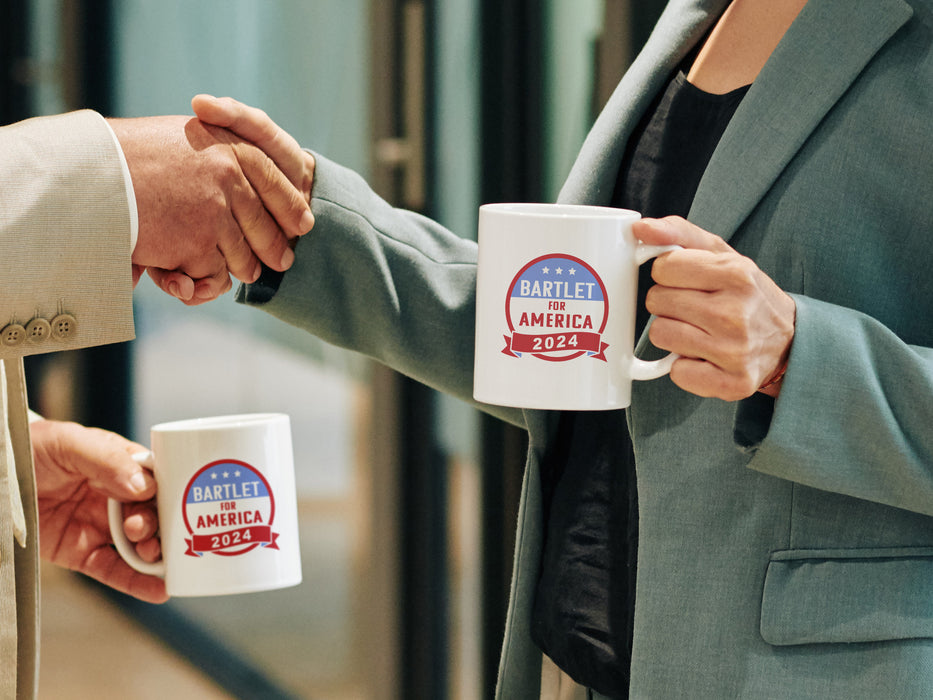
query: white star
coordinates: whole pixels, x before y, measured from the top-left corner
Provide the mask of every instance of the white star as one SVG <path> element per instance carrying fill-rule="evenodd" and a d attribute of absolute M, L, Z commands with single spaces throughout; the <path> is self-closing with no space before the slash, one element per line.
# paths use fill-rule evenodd
<path fill-rule="evenodd" d="M 229 472 L 225 471 L 223 475 L 225 479 L 228 478 L 229 478 Z"/>
<path fill-rule="evenodd" d="M 543 267 L 542 270 L 543 274 L 549 274 L 549 268 L 547 267 Z"/>
<path fill-rule="evenodd" d="M 569 271 L 569 273 L 571 276 L 575 275 L 575 268 L 571 268 Z"/>
<path fill-rule="evenodd" d="M 563 271 L 562 268 L 558 267 L 556 271 L 557 274 L 560 275 L 561 275 Z"/>
<path fill-rule="evenodd" d="M 236 477 L 240 477 L 240 473 L 241 474 L 239 470 L 238 470 L 234 472 L 234 476 Z"/>
<path fill-rule="evenodd" d="M 217 473 L 215 472 L 214 471 L 211 475 L 212 480 L 217 478 Z"/>

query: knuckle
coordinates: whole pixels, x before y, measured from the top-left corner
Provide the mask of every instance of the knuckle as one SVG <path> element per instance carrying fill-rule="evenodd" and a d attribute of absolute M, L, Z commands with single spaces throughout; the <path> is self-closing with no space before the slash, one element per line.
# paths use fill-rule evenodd
<path fill-rule="evenodd" d="M 650 274 L 653 281 L 658 284 L 662 284 L 666 279 L 666 274 L 669 262 L 668 259 L 669 256 L 665 255 L 655 259 L 651 265 L 651 269 Z"/>
<path fill-rule="evenodd" d="M 648 329 L 648 337 L 652 344 L 660 348 L 664 349 L 664 342 L 666 338 L 665 327 L 665 319 L 660 318 L 656 318 L 651 324 Z"/>
<path fill-rule="evenodd" d="M 236 156 L 235 149 L 215 149 L 208 164 L 211 169 L 216 175 L 217 181 L 221 183 L 224 189 L 228 190 L 240 184 L 243 179 L 242 171 Z"/>
<path fill-rule="evenodd" d="M 231 271 L 241 274 L 246 267 L 251 267 L 252 253 L 252 249 L 245 239 L 241 237 L 225 251 L 225 256 L 227 264 Z M 220 277 L 218 274 L 218 282 Z"/>
<path fill-rule="evenodd" d="M 647 291 L 645 298 L 645 306 L 649 313 L 654 314 L 657 308 L 657 288 L 653 286 Z"/>
<path fill-rule="evenodd" d="M 261 181 L 261 187 L 268 189 L 278 186 L 280 176 L 280 172 L 274 161 L 266 155 L 262 153 L 261 166 L 257 175 Z"/>
<path fill-rule="evenodd" d="M 738 401 L 748 397 L 755 391 L 756 387 L 752 387 L 746 377 L 742 376 L 734 376 L 730 377 L 724 377 L 718 389 L 715 393 L 717 397 L 725 401 L 730 402 Z"/>
<path fill-rule="evenodd" d="M 250 237 L 252 232 L 261 228 L 265 225 L 267 219 L 267 215 L 263 206 L 257 200 L 253 205 L 243 210 L 237 217 L 243 235 Z M 240 238 L 244 246 L 247 242 Z"/>
<path fill-rule="evenodd" d="M 749 290 L 756 287 L 758 268 L 756 264 L 749 258 L 741 255 L 724 253 L 722 256 L 725 261 L 724 265 L 734 287 L 741 290 Z"/>

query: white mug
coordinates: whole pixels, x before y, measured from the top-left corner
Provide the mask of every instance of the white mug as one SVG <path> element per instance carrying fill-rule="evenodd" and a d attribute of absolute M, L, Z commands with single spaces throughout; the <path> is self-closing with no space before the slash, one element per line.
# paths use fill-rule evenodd
<path fill-rule="evenodd" d="M 642 263 L 678 246 L 648 246 L 636 240 L 630 228 L 640 213 L 607 207 L 555 204 L 490 204 L 480 207 L 479 218 L 474 379 L 474 398 L 483 403 L 535 409 L 606 410 L 629 406 L 632 380 L 655 379 L 669 372 L 677 354 L 650 363 L 633 356 L 638 269 Z"/>
<path fill-rule="evenodd" d="M 300 584 L 302 578 L 298 534 L 297 507 L 289 416 L 272 412 L 185 420 L 160 424 L 151 428 L 151 450 L 133 457 L 153 471 L 157 486 L 157 499 L 162 559 L 152 564 L 141 559 L 123 532 L 122 503 L 111 498 L 108 505 L 110 531 L 117 549 L 125 561 L 136 570 L 164 578 L 169 596 L 212 596 L 276 589 Z"/>

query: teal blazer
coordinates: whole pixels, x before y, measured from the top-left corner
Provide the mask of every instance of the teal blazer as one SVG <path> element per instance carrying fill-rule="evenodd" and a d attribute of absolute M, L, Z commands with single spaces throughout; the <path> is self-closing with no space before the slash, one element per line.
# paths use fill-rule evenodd
<path fill-rule="evenodd" d="M 636 698 L 933 698 L 933 182 L 933 62 L 930 49 L 933 8 L 930 0 L 810 0 L 744 98 L 703 176 L 689 218 L 750 257 L 797 301 L 796 335 L 780 397 L 772 406 L 753 399 L 734 403 L 692 396 L 665 379 L 636 383 L 628 419 L 636 454 L 640 525 L 631 697 Z M 476 246 L 420 216 L 393 208 L 374 195 L 358 176 L 319 156 L 313 199 L 317 225 L 297 246 L 297 261 L 264 309 L 333 343 L 357 350 L 444 391 L 471 400 Z M 608 204 L 627 137 L 673 70 L 716 20 L 727 0 L 676 0 L 669 5 L 642 54 L 624 77 L 587 139 L 560 195 L 561 201 Z M 554 439 L 554 413 L 485 408 L 527 429 L 530 441 L 498 691 L 501 698 L 538 698 L 541 657 L 528 632 L 543 533 L 538 465 Z"/>

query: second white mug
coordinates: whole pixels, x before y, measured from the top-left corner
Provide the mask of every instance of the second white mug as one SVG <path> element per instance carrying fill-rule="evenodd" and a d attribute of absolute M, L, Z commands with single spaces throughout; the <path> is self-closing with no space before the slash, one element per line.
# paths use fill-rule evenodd
<path fill-rule="evenodd" d="M 121 556 L 137 571 L 163 577 L 170 596 L 210 596 L 275 589 L 299 584 L 302 580 L 292 445 L 288 415 L 281 414 L 248 414 L 177 421 L 154 426 L 151 430 L 151 451 L 134 457 L 153 470 L 158 489 L 157 497 L 162 559 L 152 564 L 141 559 L 123 532 L 122 503 L 111 499 L 108 512 L 112 537 Z"/>

